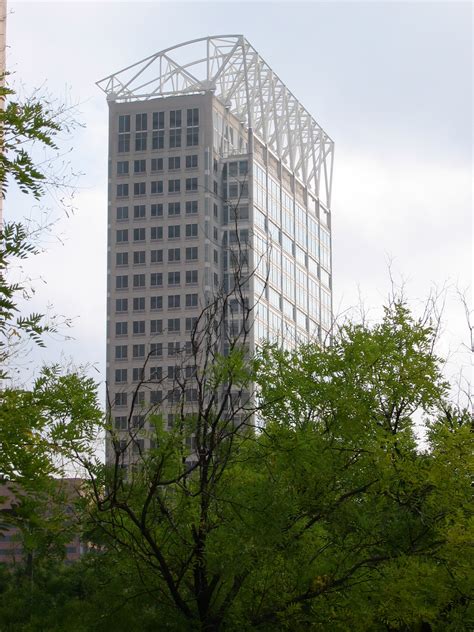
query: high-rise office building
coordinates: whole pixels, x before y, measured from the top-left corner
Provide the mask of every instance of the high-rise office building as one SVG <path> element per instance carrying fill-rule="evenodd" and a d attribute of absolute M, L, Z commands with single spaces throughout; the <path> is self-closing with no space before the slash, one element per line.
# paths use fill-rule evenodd
<path fill-rule="evenodd" d="M 175 378 L 175 357 L 184 349 L 201 311 L 216 295 L 232 291 L 238 266 L 245 295 L 242 306 L 229 298 L 229 309 L 223 317 L 227 332 L 240 331 L 243 305 L 251 307 L 252 328 L 246 335 L 246 345 L 253 349 L 260 339 L 277 339 L 287 346 L 312 339 L 323 341 L 331 326 L 331 186 L 334 143 L 245 38 L 239 34 L 201 38 L 160 52 L 98 82 L 108 97 L 109 110 L 108 281 L 107 374 L 114 427 L 127 429 L 132 393 L 137 405 L 161 405 L 164 417 L 173 392 L 165 383 Z M 225 337 L 218 339 L 225 354 Z M 135 394 L 137 382 L 144 386 Z"/>

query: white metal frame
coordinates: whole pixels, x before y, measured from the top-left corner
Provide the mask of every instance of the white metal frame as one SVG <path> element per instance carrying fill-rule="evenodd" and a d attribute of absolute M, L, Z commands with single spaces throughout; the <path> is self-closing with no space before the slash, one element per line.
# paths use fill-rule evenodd
<path fill-rule="evenodd" d="M 246 39 L 241 35 L 220 35 L 191 40 L 156 53 L 101 80 L 96 83 L 106 94 L 108 100 L 122 102 L 144 100 L 168 96 L 203 93 L 211 91 L 242 123 L 253 131 L 311 191 L 330 205 L 334 149 L 334 143 Z"/>

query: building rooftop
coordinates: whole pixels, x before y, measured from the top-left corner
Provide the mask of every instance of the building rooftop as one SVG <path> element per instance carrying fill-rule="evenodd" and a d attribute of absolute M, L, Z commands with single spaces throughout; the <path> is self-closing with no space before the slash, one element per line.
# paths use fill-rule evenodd
<path fill-rule="evenodd" d="M 334 147 L 333 141 L 250 44 L 243 35 L 218 35 L 191 40 L 163 50 L 112 74 L 96 83 L 105 92 L 109 101 L 125 102 L 145 100 L 169 96 L 200 94 L 211 92 L 284 163 L 287 168 L 315 194 L 329 204 L 331 188 Z"/>

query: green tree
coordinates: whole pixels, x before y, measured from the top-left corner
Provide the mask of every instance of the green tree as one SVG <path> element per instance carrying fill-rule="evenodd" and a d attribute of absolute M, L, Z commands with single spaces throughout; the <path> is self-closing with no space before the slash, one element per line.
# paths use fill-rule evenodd
<path fill-rule="evenodd" d="M 114 464 L 91 468 L 90 498 L 85 499 L 90 536 L 119 567 L 125 564 L 132 576 L 128 584 L 139 594 L 146 593 L 157 623 L 170 630 L 277 630 L 463 630 L 473 619 L 469 588 L 472 584 L 472 526 L 470 522 L 472 437 L 469 415 L 447 408 L 448 386 L 441 374 L 441 361 L 432 354 L 434 329 L 414 319 L 402 302 L 389 306 L 381 323 L 374 326 L 345 325 L 326 349 L 311 344 L 289 352 L 269 345 L 251 362 L 238 344 L 225 359 L 216 357 L 195 378 L 201 397 L 192 416 L 178 416 L 176 426 L 165 433 L 160 415 L 143 413 L 139 427 L 131 424 L 127 440 L 113 438 Z M 221 400 L 211 393 L 249 389 L 252 382 L 258 384 L 259 404 L 220 407 Z M 427 448 L 416 447 L 415 420 L 422 413 L 429 431 Z M 248 427 L 257 414 L 265 425 L 258 433 Z M 154 448 L 143 452 L 140 437 L 152 437 Z M 184 448 L 186 437 L 195 436 L 195 447 Z"/>

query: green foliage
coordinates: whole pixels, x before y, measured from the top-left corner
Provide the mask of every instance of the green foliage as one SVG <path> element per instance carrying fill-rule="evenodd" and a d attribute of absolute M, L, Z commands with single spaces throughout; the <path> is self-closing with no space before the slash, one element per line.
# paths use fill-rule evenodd
<path fill-rule="evenodd" d="M 101 415 L 97 400 L 97 387 L 93 380 L 78 373 L 63 373 L 58 366 L 43 369 L 31 390 L 7 388 L 0 392 L 0 477 L 18 482 L 26 489 L 49 476 L 63 474 L 65 463 L 80 455 L 85 458 L 94 451 L 93 441 Z"/>
<path fill-rule="evenodd" d="M 130 584 L 153 592 L 156 621 L 166 621 L 169 629 L 234 630 L 423 630 L 466 629 L 459 623 L 473 620 L 470 587 L 473 582 L 470 472 L 472 467 L 472 436 L 467 414 L 445 408 L 448 386 L 442 377 L 440 360 L 432 354 L 434 330 L 415 320 L 402 303 L 387 309 L 383 321 L 373 327 L 349 325 L 341 329 L 328 349 L 310 345 L 288 352 L 268 345 L 252 363 L 235 353 L 214 363 L 210 375 L 214 389 L 235 378 L 238 383 L 258 382 L 260 396 L 258 411 L 265 428 L 256 434 L 237 424 L 231 432 L 225 416 L 216 424 L 208 414 L 206 441 L 202 436 L 193 459 L 183 457 L 183 428 L 163 433 L 158 417 L 154 422 L 156 448 L 140 456 L 124 477 L 120 459 L 94 479 L 89 498 L 88 537 L 104 548 L 104 557 L 130 569 Z M 429 420 L 428 450 L 417 449 L 415 421 L 422 413 Z M 184 432 L 187 433 L 207 414 L 203 405 Z"/>
<path fill-rule="evenodd" d="M 258 384 L 260 395 L 256 412 L 264 423 L 262 430 L 252 432 L 234 417 L 201 403 L 193 416 L 183 417 L 170 431 L 164 431 L 162 417 L 150 415 L 145 429 L 129 430 L 129 444 L 147 434 L 155 439 L 150 452 L 137 452 L 128 469 L 117 437 L 114 444 L 116 460 L 106 466 L 87 457 L 81 460 L 91 475 L 80 499 L 84 540 L 93 544 L 95 550 L 71 569 L 54 570 L 43 564 L 31 587 L 21 578 L 12 600 L 22 617 L 15 622 L 10 605 L 0 605 L 0 628 L 24 630 L 230 630 L 424 631 L 440 632 L 469 630 L 474 624 L 472 600 L 474 531 L 472 517 L 472 420 L 469 414 L 446 405 L 448 386 L 442 377 L 440 360 L 432 354 L 434 330 L 414 320 L 403 304 L 394 304 L 375 327 L 347 325 L 326 349 L 311 344 L 290 352 L 268 345 L 250 362 L 237 352 L 213 362 L 208 375 L 214 389 L 224 388 L 229 382 Z M 54 395 L 53 417 L 67 416 L 68 397 Z M 424 415 L 427 445 L 418 447 L 414 424 Z M 199 437 L 194 452 L 183 443 L 190 432 Z M 78 407 L 78 416 L 89 417 L 89 407 Z M 8 604 L 11 588 L 0 583 Z M 46 376 L 38 391 L 51 388 Z"/>

